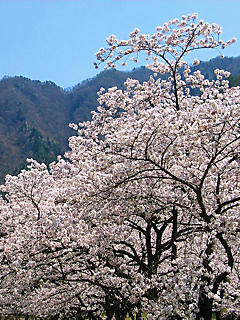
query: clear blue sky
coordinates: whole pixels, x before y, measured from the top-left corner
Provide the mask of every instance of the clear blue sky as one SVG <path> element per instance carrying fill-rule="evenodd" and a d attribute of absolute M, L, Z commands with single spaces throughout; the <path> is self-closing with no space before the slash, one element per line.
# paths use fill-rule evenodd
<path fill-rule="evenodd" d="M 215 22 L 222 26 L 224 41 L 236 36 L 239 41 L 223 52 L 227 56 L 240 56 L 240 5 L 240 0 L 0 0 L 0 79 L 5 75 L 11 76 L 20 75 L 36 80 L 50 80 L 63 87 L 73 86 L 85 79 L 93 77 L 97 73 L 92 64 L 95 59 L 94 55 L 100 47 L 104 47 L 106 37 L 111 34 L 116 34 L 118 38 L 125 39 L 136 26 L 144 33 L 151 33 L 155 31 L 155 27 L 173 18 L 189 13 L 198 12 L 200 18 L 210 22 Z M 220 54 L 216 51 L 212 52 L 199 56 L 204 61 Z"/>

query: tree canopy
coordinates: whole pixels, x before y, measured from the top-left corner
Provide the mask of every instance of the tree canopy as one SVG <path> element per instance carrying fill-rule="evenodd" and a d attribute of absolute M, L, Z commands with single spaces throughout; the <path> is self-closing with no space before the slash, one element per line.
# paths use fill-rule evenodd
<path fill-rule="evenodd" d="M 132 319 L 182 319 L 211 320 L 214 313 L 217 319 L 222 319 L 226 314 L 237 319 L 240 315 L 240 245 L 239 241 L 240 223 L 239 209 L 240 201 L 239 155 L 240 147 L 240 88 L 229 88 L 228 82 L 229 72 L 219 69 L 215 70 L 216 79 L 210 81 L 184 61 L 186 55 L 204 49 L 224 48 L 236 39 L 225 42 L 220 39 L 221 29 L 218 25 L 206 23 L 194 15 L 172 20 L 157 29 L 154 35 L 140 34 L 138 28 L 131 32 L 128 40 L 119 40 L 112 34 L 107 40 L 107 47 L 98 50 L 96 66 L 101 62 L 111 69 L 119 62 L 125 65 L 128 59 L 138 60 L 137 56 L 143 51 L 150 60 L 147 66 L 156 73 L 143 83 L 133 79 L 127 79 L 123 90 L 116 87 L 99 91 L 98 109 L 92 113 L 92 121 L 71 125 L 79 134 L 69 139 L 70 151 L 49 166 L 30 160 L 29 168 L 16 176 L 7 176 L 2 191 L 0 223 L 1 227 L 0 249 L 1 265 L 0 305 L 2 313 L 31 315 L 46 318 L 54 315 L 56 319 L 125 319 L 127 315 Z M 160 73 L 168 76 L 164 80 L 156 76 Z M 198 65 L 199 60 L 194 58 L 193 65 Z"/>

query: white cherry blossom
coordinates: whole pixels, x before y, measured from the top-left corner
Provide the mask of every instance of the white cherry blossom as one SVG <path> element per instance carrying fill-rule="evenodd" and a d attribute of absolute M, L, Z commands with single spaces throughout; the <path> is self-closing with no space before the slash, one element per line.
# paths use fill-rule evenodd
<path fill-rule="evenodd" d="M 219 37 L 222 31 L 218 25 L 196 20 L 197 13 L 174 19 L 159 27 L 154 35 L 142 34 L 136 28 L 127 40 L 118 40 L 114 34 L 107 39 L 108 47 L 98 50 L 96 67 L 100 62 L 111 68 L 118 63 L 125 65 L 128 57 L 137 60 L 137 53 L 142 52 L 153 59 L 148 67 L 156 73 L 161 73 L 164 77 L 151 76 L 148 81 L 142 83 L 133 79 L 126 79 L 124 91 L 114 87 L 107 90 L 101 88 L 98 93 L 98 110 L 92 112 L 92 119 L 83 123 L 69 125 L 79 134 L 69 139 L 70 151 L 48 167 L 31 160 L 28 169 L 15 176 L 7 176 L 5 184 L 1 187 L 0 214 L 1 233 L 0 242 L 1 271 L 0 300 L 1 313 L 29 315 L 45 318 L 56 315 L 61 319 L 125 319 L 127 315 L 132 319 L 199 319 L 210 320 L 213 314 L 221 320 L 222 313 L 232 313 L 240 317 L 240 275 L 240 218 L 239 214 L 240 192 L 239 156 L 240 152 L 240 89 L 228 87 L 229 73 L 223 70 L 215 70 L 216 79 L 209 81 L 197 70 L 192 72 L 190 66 L 183 60 L 188 53 L 198 49 L 223 48 L 236 40 L 224 42 Z M 192 65 L 196 65 L 200 62 L 196 58 Z"/>

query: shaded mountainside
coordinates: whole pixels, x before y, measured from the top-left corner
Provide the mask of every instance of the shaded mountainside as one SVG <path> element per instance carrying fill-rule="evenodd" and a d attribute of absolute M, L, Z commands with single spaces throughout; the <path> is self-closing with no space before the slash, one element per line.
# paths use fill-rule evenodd
<path fill-rule="evenodd" d="M 74 133 L 68 126 L 69 121 L 77 123 L 85 120 L 89 120 L 91 116 L 91 111 L 97 107 L 97 92 L 101 87 L 108 88 L 113 86 L 117 86 L 123 89 L 123 83 L 128 77 L 137 79 L 141 82 L 146 81 L 152 72 L 147 69 L 142 67 L 126 72 L 115 70 L 110 70 L 102 72 L 94 78 L 86 80 L 69 90 L 65 90 L 59 87 L 50 81 L 43 82 L 35 81 L 22 77 L 3 78 L 0 82 L 0 181 L 2 182 L 4 177 L 7 173 L 16 174 L 20 169 L 24 167 L 26 158 L 33 158 L 41 162 L 49 163 L 55 160 L 57 154 L 62 154 L 67 149 L 68 141 L 68 137 Z M 213 70 L 217 68 L 228 70 L 232 73 L 230 81 L 231 85 L 235 86 L 240 84 L 240 57 L 235 58 L 217 58 L 213 59 L 208 62 L 201 62 L 197 69 L 200 69 L 203 74 L 209 78 L 213 78 Z"/>
<path fill-rule="evenodd" d="M 62 89 L 51 83 L 42 83 L 38 81 L 34 81 L 21 77 L 16 77 L 12 78 L 5 78 L 0 83 L 0 167 L 1 165 L 0 179 L 7 173 L 15 173 L 24 166 L 26 157 L 33 157 L 41 161 L 49 162 L 54 160 L 56 153 L 63 153 L 63 145 L 66 144 L 67 136 L 70 132 L 68 126 L 69 119 L 67 119 L 69 98 Z"/>

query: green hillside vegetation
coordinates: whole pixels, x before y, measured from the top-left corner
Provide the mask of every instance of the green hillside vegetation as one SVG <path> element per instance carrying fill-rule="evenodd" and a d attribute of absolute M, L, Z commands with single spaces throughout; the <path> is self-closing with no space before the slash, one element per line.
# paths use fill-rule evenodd
<path fill-rule="evenodd" d="M 91 111 L 96 109 L 97 105 L 97 92 L 101 87 L 108 88 L 114 86 L 123 88 L 124 82 L 128 77 L 137 79 L 141 82 L 146 81 L 152 73 L 152 72 L 144 67 L 140 67 L 129 71 L 119 71 L 114 69 L 101 72 L 94 78 L 88 79 L 68 90 L 65 90 L 50 81 L 42 82 L 21 77 L 4 77 L 0 82 L 0 181 L 3 182 L 5 174 L 15 174 L 26 165 L 26 158 L 33 158 L 41 162 L 49 163 L 55 160 L 58 154 L 63 154 L 68 146 L 68 137 L 76 133 L 67 126 L 71 121 L 76 123 L 90 119 L 91 115 Z M 234 58 L 222 58 L 218 57 L 207 62 L 201 62 L 197 68 L 206 76 L 211 79 L 214 75 L 213 70 L 217 68 L 227 70 L 231 72 L 230 83 L 231 87 L 240 85 L 240 57 Z"/>

